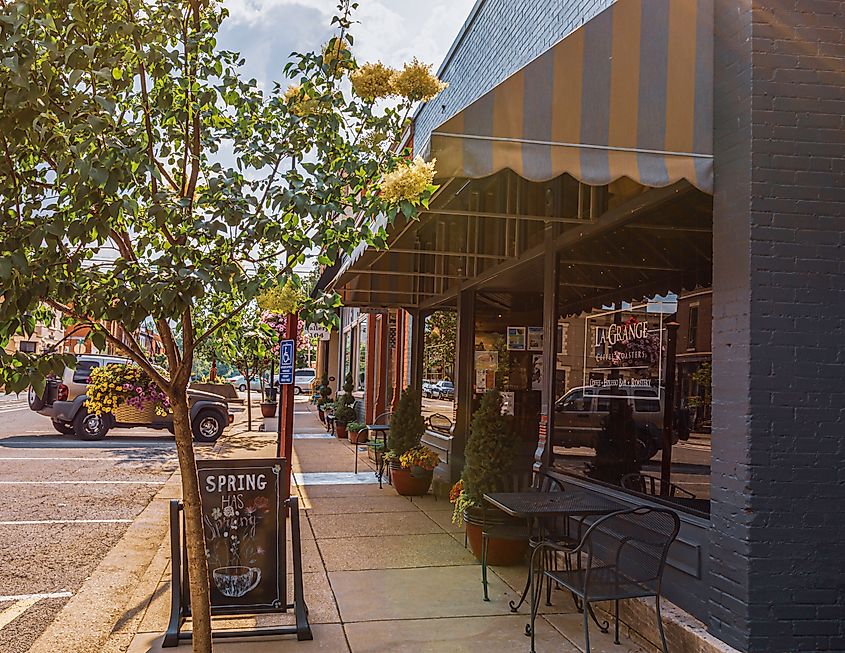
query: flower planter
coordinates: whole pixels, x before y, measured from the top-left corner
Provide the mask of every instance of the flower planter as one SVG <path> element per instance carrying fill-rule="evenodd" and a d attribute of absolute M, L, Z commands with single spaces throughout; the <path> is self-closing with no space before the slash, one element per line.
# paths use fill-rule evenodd
<path fill-rule="evenodd" d="M 276 416 L 277 404 L 274 402 L 262 402 L 260 405 L 262 417 L 266 418 L 270 418 Z"/>
<path fill-rule="evenodd" d="M 335 423 L 336 437 L 340 439 L 345 439 L 348 437 L 347 426 L 348 425 L 337 422 Z"/>
<path fill-rule="evenodd" d="M 407 469 L 402 467 L 397 463 L 391 463 L 390 467 L 391 481 L 398 494 L 402 496 L 421 496 L 427 494 L 431 484 L 433 476 L 433 470 L 425 470 L 419 467 L 414 467 Z"/>
<path fill-rule="evenodd" d="M 367 442 L 368 439 L 366 430 L 354 431 L 347 429 L 349 442 L 352 444 L 359 444 Z"/>
<path fill-rule="evenodd" d="M 482 556 L 482 532 L 486 526 L 500 526 L 513 522 L 517 524 L 522 523 L 493 508 L 489 508 L 485 511 L 479 508 L 471 508 L 463 512 L 468 542 L 473 555 L 480 561 Z M 495 566 L 511 566 L 523 563 L 528 547 L 528 538 L 522 540 L 502 539 L 491 537 L 488 542 L 487 564 Z"/>

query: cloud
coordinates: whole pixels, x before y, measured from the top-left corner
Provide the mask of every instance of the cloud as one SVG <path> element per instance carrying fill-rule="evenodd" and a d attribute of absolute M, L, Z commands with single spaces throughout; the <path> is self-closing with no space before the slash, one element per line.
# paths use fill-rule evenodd
<path fill-rule="evenodd" d="M 225 4 L 231 15 L 223 24 L 219 40 L 221 47 L 240 52 L 246 60 L 244 71 L 247 76 L 255 77 L 264 88 L 270 88 L 275 80 L 284 83 L 282 69 L 292 51 L 306 52 L 319 49 L 333 33 L 330 23 L 336 9 L 335 0 L 227 0 Z M 398 66 L 414 57 L 438 67 L 472 6 L 473 0 L 369 0 L 361 0 L 359 9 L 354 15 L 355 56 L 360 62 L 380 60 L 389 65 Z"/>

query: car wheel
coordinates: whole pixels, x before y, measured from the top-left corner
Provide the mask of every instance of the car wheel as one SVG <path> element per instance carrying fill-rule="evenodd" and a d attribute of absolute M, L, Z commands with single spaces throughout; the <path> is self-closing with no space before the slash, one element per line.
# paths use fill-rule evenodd
<path fill-rule="evenodd" d="M 29 406 L 32 411 L 38 411 L 43 409 L 46 404 L 43 398 L 39 397 L 32 386 L 30 386 L 28 392 L 28 402 Z M 45 390 L 46 393 L 46 387 Z"/>
<path fill-rule="evenodd" d="M 246 392 L 246 386 L 245 384 L 241 384 L 238 388 L 239 391 L 242 392 Z"/>
<path fill-rule="evenodd" d="M 92 441 L 101 440 L 105 437 L 109 430 L 109 425 L 107 419 L 103 416 L 90 413 L 83 407 L 77 414 L 73 421 L 74 434 L 80 439 Z"/>
<path fill-rule="evenodd" d="M 294 396 L 295 395 L 300 395 L 301 393 L 302 392 L 300 387 L 295 385 L 293 389 Z"/>
<path fill-rule="evenodd" d="M 192 421 L 192 430 L 195 442 L 201 442 L 210 443 L 216 441 L 222 433 L 226 425 L 226 419 L 217 412 L 212 410 L 203 410 Z"/>
<path fill-rule="evenodd" d="M 51 420 L 53 426 L 56 431 L 63 435 L 70 436 L 75 435 L 75 430 L 73 425 L 68 423 L 55 420 Z"/>

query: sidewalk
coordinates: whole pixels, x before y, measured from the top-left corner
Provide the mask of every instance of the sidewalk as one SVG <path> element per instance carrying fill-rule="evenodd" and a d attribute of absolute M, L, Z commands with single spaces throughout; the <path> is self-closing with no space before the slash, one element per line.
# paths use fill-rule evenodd
<path fill-rule="evenodd" d="M 215 643 L 215 652 L 246 653 L 265 651 L 387 652 L 472 652 L 527 651 L 529 642 L 524 633 L 528 610 L 512 615 L 507 603 L 518 595 L 527 574 L 525 567 L 490 568 L 490 603 L 482 600 L 479 564 L 464 546 L 464 532 L 451 524 L 451 505 L 432 496 L 411 500 L 398 496 L 390 485 L 380 490 L 361 446 L 358 475 L 353 475 L 354 447 L 327 435 L 308 403 L 296 403 L 293 473 L 302 512 L 302 547 L 305 593 L 315 640 L 300 643 L 293 638 L 229 640 Z M 149 570 L 146 585 L 148 604 L 138 613 L 136 623 L 113 636 L 111 649 L 140 653 L 160 652 L 161 635 L 167 624 L 170 600 L 168 546 L 165 540 Z M 583 646 L 582 621 L 569 596 L 556 591 L 553 608 L 544 606 L 537 627 L 537 651 L 576 652 Z M 234 434 L 217 450 L 220 457 L 272 457 L 275 450 L 275 434 L 255 432 Z M 292 615 L 268 615 L 255 618 L 215 619 L 215 626 L 266 626 L 292 622 Z M 591 631 L 592 651 L 622 653 L 642 651 L 625 638 L 620 647 L 595 627 Z M 189 650 L 187 643 L 179 648 L 166 650 Z"/>

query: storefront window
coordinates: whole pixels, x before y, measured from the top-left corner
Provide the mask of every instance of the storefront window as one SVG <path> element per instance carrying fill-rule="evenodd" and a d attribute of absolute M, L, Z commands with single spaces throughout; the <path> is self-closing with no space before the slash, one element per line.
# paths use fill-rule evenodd
<path fill-rule="evenodd" d="M 665 383 L 669 341 L 667 324 L 680 316 L 689 320 L 678 334 L 675 354 L 681 354 L 699 338 L 698 306 L 686 307 L 682 314 L 676 301 L 653 301 L 640 305 L 625 305 L 617 310 L 612 307 L 565 318 L 566 326 L 558 330 L 568 336 L 557 341 L 553 448 L 555 466 L 560 470 L 636 492 L 652 485 L 646 477 L 655 477 L 658 494 L 664 481 L 668 489 L 663 497 L 683 507 L 706 512 L 709 508 L 709 481 L 710 465 L 709 434 L 692 433 L 693 420 L 685 393 L 692 384 L 691 375 L 680 374 L 675 384 L 670 442 L 664 443 Z M 672 463 L 668 480 L 662 468 L 664 444 L 670 445 Z M 682 358 L 677 358 L 675 370 L 682 370 Z"/>
<path fill-rule="evenodd" d="M 351 328 L 350 330 L 346 332 L 344 336 L 343 359 L 343 373 L 344 379 L 341 379 L 339 385 L 342 386 L 345 378 L 352 373 L 353 349 L 352 351 L 353 335 Z"/>

